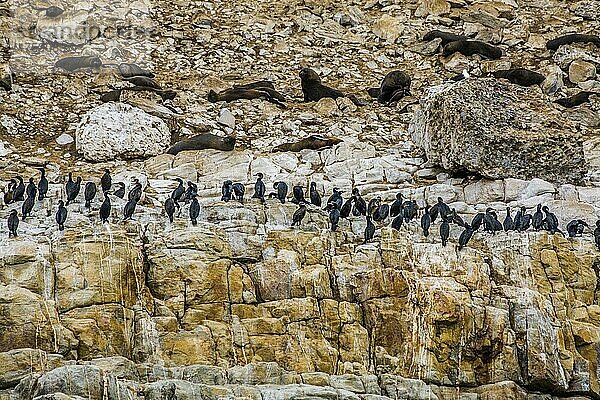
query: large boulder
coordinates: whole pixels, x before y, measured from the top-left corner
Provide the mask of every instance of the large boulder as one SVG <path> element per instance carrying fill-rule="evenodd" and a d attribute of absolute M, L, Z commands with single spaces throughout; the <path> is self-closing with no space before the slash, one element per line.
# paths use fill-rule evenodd
<path fill-rule="evenodd" d="M 422 99 L 420 108 L 415 114 L 410 127 L 410 132 L 414 141 L 425 150 L 429 161 L 451 171 L 466 171 L 480 174 L 491 179 L 506 178 L 517 178 L 529 180 L 535 177 L 554 182 L 580 182 L 587 171 L 583 149 L 583 140 L 579 127 L 545 99 L 538 88 L 526 88 L 489 78 L 485 79 L 468 79 L 455 83 L 433 87 Z"/>
<path fill-rule="evenodd" d="M 127 159 L 145 158 L 163 153 L 170 144 L 171 136 L 167 124 L 159 118 L 151 115 L 138 108 L 122 103 L 110 102 L 94 108 L 84 115 L 76 131 L 76 147 L 88 161 L 106 161 L 118 158 Z"/>

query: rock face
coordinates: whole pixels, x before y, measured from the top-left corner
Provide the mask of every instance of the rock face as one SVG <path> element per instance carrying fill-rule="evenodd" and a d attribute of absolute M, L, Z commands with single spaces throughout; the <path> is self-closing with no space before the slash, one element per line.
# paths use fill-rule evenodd
<path fill-rule="evenodd" d="M 84 115 L 76 131 L 76 147 L 88 161 L 107 161 L 117 158 L 128 159 L 145 158 L 163 153 L 170 144 L 171 137 L 169 129 L 163 120 L 148 114 L 138 108 L 122 103 L 110 102 L 94 108 Z"/>
<path fill-rule="evenodd" d="M 467 79 L 454 84 L 448 84 L 432 88 L 421 100 L 421 108 L 415 114 L 410 129 L 414 141 L 425 150 L 429 161 L 449 170 L 478 173 L 490 178 L 509 178 L 530 179 L 535 177 L 556 182 L 580 182 L 588 172 L 584 157 L 581 127 L 563 118 L 562 114 L 543 98 L 538 89 L 521 87 L 490 79 Z"/>

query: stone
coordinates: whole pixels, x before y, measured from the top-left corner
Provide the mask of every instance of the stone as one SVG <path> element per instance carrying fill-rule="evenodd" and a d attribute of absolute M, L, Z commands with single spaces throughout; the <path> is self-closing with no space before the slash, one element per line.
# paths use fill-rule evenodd
<path fill-rule="evenodd" d="M 415 17 L 425 17 L 429 15 L 437 16 L 447 14 L 450 12 L 450 3 L 445 0 L 427 0 L 419 3 L 418 7 L 415 11 Z"/>
<path fill-rule="evenodd" d="M 508 84 L 494 79 L 468 79 L 430 89 L 421 101 L 421 106 L 414 116 L 409 129 L 414 141 L 425 150 L 429 161 L 437 164 L 448 170 L 465 170 L 479 173 L 490 179 L 508 178 L 531 179 L 535 177 L 554 182 L 580 182 L 587 172 L 584 161 L 583 140 L 573 122 L 564 119 L 562 114 L 553 108 L 531 89 Z M 478 110 L 486 110 L 481 115 Z"/>
<path fill-rule="evenodd" d="M 74 142 L 74 140 L 72 136 L 68 134 L 61 134 L 60 136 L 56 138 L 56 142 L 60 145 L 66 145 Z"/>
<path fill-rule="evenodd" d="M 111 102 L 95 107 L 83 116 L 76 130 L 76 148 L 88 161 L 106 161 L 118 158 L 126 159 L 145 158 L 163 153 L 170 144 L 171 137 L 168 126 L 160 119 L 150 115 L 141 110 L 123 103 Z"/>
<path fill-rule="evenodd" d="M 234 116 L 229 109 L 221 109 L 220 113 L 219 114 L 218 123 L 219 123 L 232 129 L 235 128 L 235 118 Z"/>
<path fill-rule="evenodd" d="M 35 31 L 38 37 L 44 41 L 55 44 L 66 45 L 83 45 L 93 40 L 100 34 L 101 30 L 99 26 L 95 24 L 93 16 L 88 11 L 82 10 L 71 12 L 65 12 L 55 18 L 47 17 L 46 16 L 39 18 L 35 26 Z"/>
<path fill-rule="evenodd" d="M 577 83 L 581 82 L 595 79 L 596 75 L 596 67 L 593 63 L 581 60 L 575 60 L 570 63 L 568 71 L 569 75 L 569 80 L 573 83 Z"/>
<path fill-rule="evenodd" d="M 404 29 L 404 24 L 402 20 L 396 17 L 391 16 L 386 14 L 381 17 L 372 27 L 372 31 L 375 35 L 381 39 L 390 43 L 395 43 L 398 38 L 402 33 Z"/>

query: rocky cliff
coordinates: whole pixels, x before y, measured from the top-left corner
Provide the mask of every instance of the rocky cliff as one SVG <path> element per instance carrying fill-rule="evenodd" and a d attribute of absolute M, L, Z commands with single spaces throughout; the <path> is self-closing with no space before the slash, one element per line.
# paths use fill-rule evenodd
<path fill-rule="evenodd" d="M 461 399 L 600 399 L 600 254 L 591 233 L 600 214 L 600 125 L 598 95 L 575 108 L 564 108 L 552 101 L 582 91 L 598 92 L 599 48 L 591 44 L 573 44 L 547 51 L 545 42 L 567 32 L 598 33 L 598 0 L 513 2 L 429 1 L 285 1 L 80 3 L 61 2 L 64 14 L 48 18 L 46 2 L 0 6 L 1 26 L 10 33 L 3 55 L 11 91 L 0 90 L 0 175 L 2 190 L 13 176 L 40 177 L 36 167 L 45 166 L 50 184 L 49 194 L 19 226 L 19 237 L 9 239 L 5 220 L 16 204 L 2 205 L 0 232 L 0 400 L 83 399 L 179 400 L 188 399 Z M 426 238 L 416 221 L 392 230 L 388 221 L 378 223 L 374 241 L 363 244 L 364 217 L 349 217 L 332 233 L 326 212 L 311 205 L 300 227 L 290 227 L 296 205 L 268 199 L 265 205 L 250 197 L 256 172 L 264 173 L 268 191 L 277 180 L 306 187 L 313 181 L 326 197 L 338 186 L 346 197 L 356 187 L 367 200 L 379 196 L 389 204 L 399 191 L 422 208 L 440 196 L 466 220 L 492 206 L 503 219 L 505 210 L 546 204 L 558 215 L 562 231 L 571 219 L 584 219 L 591 227 L 575 239 L 539 231 L 476 233 L 465 249 L 458 250 L 459 227 L 452 225 L 448 246 L 441 246 L 437 221 Z M 124 202 L 114 196 L 110 223 L 99 222 L 100 195 L 85 209 L 81 196 L 69 208 L 65 231 L 59 231 L 54 216 L 68 171 L 96 183 L 106 167 L 118 183 L 139 179 L 145 191 L 131 221 L 121 221 Z M 152 70 L 161 86 L 177 91 L 177 98 L 165 101 L 152 92 L 126 92 L 119 103 L 100 104 L 99 93 L 126 86 L 113 65 L 132 61 Z M 431 29 L 449 30 L 500 46 L 504 54 L 498 61 L 457 54 L 442 58 L 439 39 L 424 43 L 420 38 Z M 258 79 L 271 79 L 288 100 L 284 109 L 260 100 L 208 103 L 207 92 Z M 368 103 L 360 108 L 347 98 L 302 104 L 298 72 L 303 65 L 315 68 L 325 82 Z M 188 220 L 187 204 L 170 224 L 161 206 L 176 185 L 175 177 L 198 184 L 201 211 L 197 227 Z M 390 107 L 370 101 L 365 91 L 392 69 L 404 70 L 413 78 L 409 95 Z M 236 136 L 235 151 L 205 150 L 163 154 L 169 142 L 201 132 Z M 272 147 L 314 134 L 337 137 L 343 141 L 329 149 L 271 153 Z M 526 88 L 487 75 L 490 71 L 524 66 L 544 74 L 544 83 Z M 61 56 L 98 55 L 106 65 L 99 69 L 67 73 L 52 67 Z M 220 202 L 222 181 L 230 179 L 247 185 L 246 202 Z M 472 76 L 455 84 L 449 79 L 465 69 Z M 123 34 L 119 27 L 136 28 L 137 36 Z"/>

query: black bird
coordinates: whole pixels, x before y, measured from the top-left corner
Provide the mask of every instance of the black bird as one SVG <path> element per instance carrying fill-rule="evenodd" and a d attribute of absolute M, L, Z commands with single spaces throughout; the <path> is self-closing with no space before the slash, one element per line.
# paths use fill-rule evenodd
<path fill-rule="evenodd" d="M 518 230 L 519 232 L 523 232 L 527 230 L 530 226 L 532 221 L 532 215 L 526 213 L 526 209 L 524 206 L 520 208 L 519 215 L 519 219 L 518 217 L 519 222 L 518 227 L 516 224 L 515 226 Z M 517 218 L 514 219 L 517 220 Z"/>
<path fill-rule="evenodd" d="M 449 235 L 450 230 L 448 218 L 442 217 L 442 222 L 440 226 L 440 235 L 442 243 L 442 246 L 446 246 Z"/>
<path fill-rule="evenodd" d="M 17 181 L 15 179 L 11 179 L 11 180 L 8 184 L 6 190 L 4 194 L 4 204 L 6 205 L 10 204 L 14 202 L 14 189 L 15 189 L 17 185 Z"/>
<path fill-rule="evenodd" d="M 300 203 L 298 209 L 294 212 L 291 226 L 296 226 L 294 225 L 300 226 L 301 221 L 302 221 L 306 214 L 306 206 L 304 203 Z"/>
<path fill-rule="evenodd" d="M 472 237 L 474 232 L 473 228 L 470 225 L 466 224 L 465 229 L 461 234 L 459 238 L 459 244 L 458 248 L 459 252 L 463 248 L 465 247 Z"/>
<path fill-rule="evenodd" d="M 576 219 L 578 220 L 573 220 L 568 223 L 566 228 L 568 233 L 569 237 L 581 236 L 586 227 L 589 227 L 587 223 L 580 219 Z"/>
<path fill-rule="evenodd" d="M 442 218 L 447 218 L 451 211 L 449 207 L 443 200 L 440 196 L 437 199 L 438 202 L 430 209 L 430 213 L 432 220 L 433 223 L 437 217 L 438 213 Z"/>
<path fill-rule="evenodd" d="M 17 235 L 17 230 L 19 223 L 19 219 L 17 215 L 17 210 L 12 209 L 10 213 L 8 219 L 9 238 L 12 236 L 16 237 Z"/>
<path fill-rule="evenodd" d="M 173 199 L 174 205 L 178 208 L 179 208 L 179 204 L 178 203 L 182 198 L 186 191 L 181 178 L 176 178 L 175 180 L 179 183 L 177 187 L 173 190 L 171 194 L 171 198 Z"/>
<path fill-rule="evenodd" d="M 396 193 L 396 198 L 392 204 L 390 208 L 390 217 L 394 217 L 398 215 L 403 214 L 402 206 L 403 202 L 403 197 L 402 193 Z"/>
<path fill-rule="evenodd" d="M 128 201 L 133 201 L 136 203 L 140 201 L 143 192 L 142 187 L 142 185 L 137 178 L 133 178 L 134 184 L 131 190 L 129 191 L 128 196 Z"/>
<path fill-rule="evenodd" d="M 243 184 L 239 183 L 234 183 L 232 186 L 233 192 L 237 200 L 241 203 L 243 203 L 243 199 L 245 191 L 245 188 Z"/>
<path fill-rule="evenodd" d="M 317 189 L 316 184 L 315 182 L 311 182 L 310 185 L 309 193 L 310 199 L 312 204 L 318 206 L 316 207 L 321 207 L 322 203 L 321 197 Z"/>
<path fill-rule="evenodd" d="M 418 211 L 418 206 L 415 200 L 411 200 L 413 201 L 405 201 L 403 204 L 402 208 L 403 212 L 404 222 L 408 223 L 417 217 Z M 431 210 L 430 208 L 430 212 L 431 214 Z M 433 222 L 433 217 L 432 220 Z"/>
<path fill-rule="evenodd" d="M 112 193 L 117 197 L 121 199 L 123 199 L 125 195 L 125 185 L 123 182 L 119 182 L 115 184 L 120 187 Z"/>
<path fill-rule="evenodd" d="M 66 205 L 67 205 L 71 204 L 69 203 L 75 200 L 79 193 L 82 179 L 81 177 L 77 177 L 76 181 L 74 183 L 72 179 L 72 174 L 70 171 L 69 175 L 69 179 L 66 185 L 67 200 Z"/>
<path fill-rule="evenodd" d="M 331 223 L 331 230 L 334 231 L 337 229 L 340 217 L 340 210 L 336 202 L 332 202 L 327 204 L 331 206 L 329 215 L 329 219 Z"/>
<path fill-rule="evenodd" d="M 165 211 L 168 217 L 170 222 L 173 223 L 173 217 L 176 209 L 175 204 L 176 204 L 173 198 L 172 197 L 168 197 L 165 201 L 164 206 Z"/>
<path fill-rule="evenodd" d="M 91 202 L 94 198 L 96 194 L 97 190 L 96 184 L 92 182 L 87 182 L 85 186 L 84 191 L 85 206 L 86 208 L 90 208 L 91 206 Z"/>
<path fill-rule="evenodd" d="M 64 224 L 66 220 L 68 211 L 63 201 L 59 199 L 58 205 L 58 209 L 55 217 L 59 227 L 59 230 L 62 231 L 64 230 Z"/>
<path fill-rule="evenodd" d="M 600 249 L 600 220 L 596 221 L 596 227 L 594 230 L 594 237 L 596 246 Z"/>
<path fill-rule="evenodd" d="M 13 201 L 15 202 L 24 200 L 25 188 L 25 186 L 23 180 L 20 176 L 15 177 L 19 183 L 18 184 L 14 189 L 13 196 Z"/>
<path fill-rule="evenodd" d="M 37 194 L 37 190 L 34 185 L 33 192 L 29 193 L 32 194 L 26 198 L 22 205 L 22 220 L 25 221 L 25 218 L 30 215 L 30 214 L 33 209 L 35 201 L 35 197 Z"/>
<path fill-rule="evenodd" d="M 188 186 L 184 196 L 184 200 L 186 204 L 190 201 L 195 197 L 197 196 L 198 192 L 198 188 L 196 184 L 190 181 L 189 180 L 187 184 Z"/>
<path fill-rule="evenodd" d="M 303 187 L 298 185 L 295 185 L 292 192 L 293 196 L 291 202 L 296 204 L 303 203 L 308 203 L 305 199 L 304 194 Z"/>
<path fill-rule="evenodd" d="M 376 211 L 380 205 L 381 203 L 381 197 L 375 197 L 377 198 L 372 198 L 369 202 L 367 208 L 367 216 L 372 216 Z"/>
<path fill-rule="evenodd" d="M 543 205 L 539 204 L 538 203 L 536 212 L 533 215 L 532 221 L 532 225 L 535 231 L 538 231 L 543 228 L 543 222 L 544 216 L 541 210 L 542 206 Z"/>
<path fill-rule="evenodd" d="M 389 205 L 384 203 L 385 204 L 380 204 L 378 208 L 375 211 L 373 215 L 373 220 L 379 222 L 381 222 L 385 220 L 389 215 L 390 209 Z"/>
<path fill-rule="evenodd" d="M 453 208 L 449 217 L 450 222 L 457 224 L 457 225 L 462 227 L 466 227 L 467 224 L 464 221 L 457 213 L 455 209 Z"/>
<path fill-rule="evenodd" d="M 189 213 L 191 221 L 193 226 L 197 226 L 197 219 L 199 215 L 200 211 L 200 206 L 198 201 L 196 197 L 193 197 L 189 208 Z"/>
<path fill-rule="evenodd" d="M 101 178 L 101 188 L 103 192 L 108 192 L 110 189 L 112 184 L 112 180 L 109 169 L 105 169 L 105 172 Z"/>
<path fill-rule="evenodd" d="M 331 204 L 335 204 L 338 210 L 342 207 L 343 203 L 343 199 L 341 195 L 344 191 L 341 191 L 337 188 L 333 187 L 333 194 L 328 198 L 327 203 L 326 209 L 330 211 L 332 207 Z"/>
<path fill-rule="evenodd" d="M 252 198 L 256 198 L 260 199 L 261 203 L 265 203 L 265 193 L 266 189 L 265 185 L 263 181 L 264 175 L 260 172 L 256 174 L 257 178 L 257 180 L 254 187 L 254 193 L 252 197 Z"/>
<path fill-rule="evenodd" d="M 194 226 L 198 225 L 198 215 L 200 215 L 200 203 L 198 203 L 198 199 L 194 197 L 191 202 L 190 205 L 190 218 L 192 221 L 192 225 Z"/>
<path fill-rule="evenodd" d="M 510 207 L 506 207 L 506 216 L 503 222 L 503 227 L 505 232 L 512 231 L 510 230 L 515 230 L 515 223 L 512 218 L 510 214 Z"/>
<path fill-rule="evenodd" d="M 231 180 L 227 180 L 223 182 L 221 193 L 222 193 L 222 195 L 221 200 L 227 202 L 231 200 L 233 195 L 233 184 Z"/>
<path fill-rule="evenodd" d="M 350 197 L 343 205 L 340 211 L 340 217 L 343 218 L 348 218 L 351 212 L 353 203 L 354 201 L 354 197 Z"/>
<path fill-rule="evenodd" d="M 285 182 L 281 181 L 277 181 L 279 182 L 274 183 L 273 188 L 277 190 L 276 196 L 279 201 L 283 204 L 284 204 L 287 196 L 288 190 L 288 186 Z M 312 189 L 312 185 L 315 183 L 311 183 L 311 191 Z M 312 191 L 311 193 L 311 201 L 312 199 Z M 320 198 L 319 196 L 319 200 L 320 202 Z"/>
<path fill-rule="evenodd" d="M 104 195 L 104 199 L 103 203 L 102 203 L 99 211 L 100 219 L 102 223 L 107 222 L 111 212 L 111 202 L 107 192 L 105 190 Z"/>
<path fill-rule="evenodd" d="M 47 179 L 45 175 L 45 170 L 46 169 L 42 168 L 37 169 L 40 171 L 41 175 L 38 185 L 38 200 L 41 201 L 45 198 L 48 191 L 48 188 L 49 184 Z"/>
<path fill-rule="evenodd" d="M 367 215 L 367 203 L 362 197 L 357 187 L 352 190 L 352 195 L 354 198 L 353 214 L 354 216 Z"/>
<path fill-rule="evenodd" d="M 364 242 L 365 244 L 369 242 L 369 241 L 373 239 L 375 231 L 375 226 L 371 220 L 371 216 L 367 215 L 366 220 L 367 221 L 366 226 L 364 233 Z"/>
<path fill-rule="evenodd" d="M 497 215 L 491 208 L 487 208 L 483 220 L 484 227 L 484 231 L 494 234 L 498 231 L 502 231 L 503 229 L 502 224 L 497 220 Z"/>
<path fill-rule="evenodd" d="M 424 236 L 427 237 L 429 234 L 429 229 L 431 225 L 431 216 L 429 212 L 431 206 L 427 205 L 426 206 L 425 211 L 422 217 L 421 218 L 421 228 L 422 226 Z"/>
<path fill-rule="evenodd" d="M 554 213 L 550 212 L 548 207 L 546 206 L 545 205 L 542 209 L 545 214 L 545 218 L 543 223 L 542 225 L 544 229 L 548 231 L 552 234 L 554 234 L 557 232 L 562 233 L 558 227 L 559 223 L 558 219 Z"/>
<path fill-rule="evenodd" d="M 404 218 L 402 214 L 399 214 L 392 220 L 391 227 L 396 230 L 400 230 L 400 226 L 401 227 L 404 220 Z"/>
<path fill-rule="evenodd" d="M 28 197 L 31 197 L 32 193 L 36 193 L 34 194 L 37 195 L 37 188 L 34 182 L 33 178 L 29 178 L 29 181 L 27 186 L 26 187 L 26 192 L 25 192 Z"/>
<path fill-rule="evenodd" d="M 125 204 L 124 209 L 124 220 L 122 221 L 125 221 L 132 218 L 133 215 L 137 204 L 137 202 L 135 199 L 131 199 Z"/>
<path fill-rule="evenodd" d="M 473 230 L 474 231 L 478 230 L 481 226 L 483 222 L 485 215 L 486 214 L 479 212 L 481 213 L 477 213 L 473 218 L 471 224 L 471 226 Z"/>

